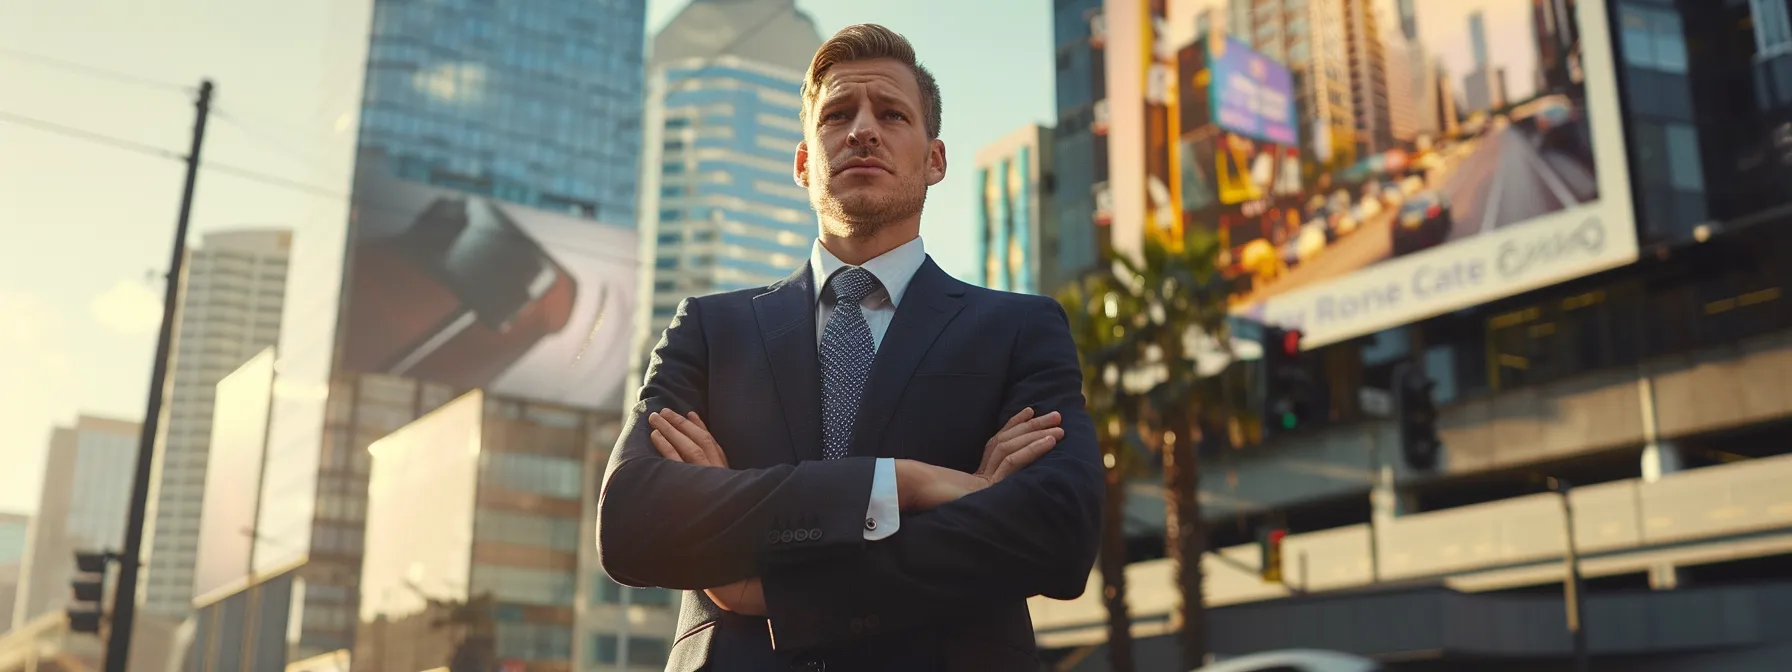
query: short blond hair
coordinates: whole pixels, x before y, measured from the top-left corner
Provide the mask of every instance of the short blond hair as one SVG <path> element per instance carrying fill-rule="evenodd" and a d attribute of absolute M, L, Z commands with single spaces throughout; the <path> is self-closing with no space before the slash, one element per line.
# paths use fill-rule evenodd
<path fill-rule="evenodd" d="M 912 44 L 903 36 L 888 28 L 877 24 L 857 24 L 840 30 L 825 42 L 816 52 L 807 71 L 801 93 L 802 102 L 801 119 L 806 127 L 812 125 L 820 91 L 827 72 L 836 64 L 886 58 L 892 59 L 911 69 L 921 94 L 921 106 L 928 139 L 938 139 L 941 127 L 942 109 L 938 84 L 932 74 L 918 62 Z"/>

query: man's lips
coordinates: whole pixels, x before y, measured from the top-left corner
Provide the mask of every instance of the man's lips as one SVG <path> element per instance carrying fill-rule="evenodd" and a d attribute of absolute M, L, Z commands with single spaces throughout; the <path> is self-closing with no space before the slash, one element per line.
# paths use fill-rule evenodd
<path fill-rule="evenodd" d="M 852 160 L 841 167 L 837 174 L 872 173 L 890 173 L 891 171 L 883 164 L 874 160 Z"/>

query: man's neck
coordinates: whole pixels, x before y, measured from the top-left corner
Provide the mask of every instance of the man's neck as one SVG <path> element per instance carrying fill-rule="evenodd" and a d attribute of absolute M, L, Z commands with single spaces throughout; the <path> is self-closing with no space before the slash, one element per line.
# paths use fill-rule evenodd
<path fill-rule="evenodd" d="M 873 235 L 860 237 L 842 237 L 827 232 L 825 225 L 819 237 L 824 248 L 845 264 L 859 266 L 913 240 L 920 235 L 918 218 L 912 222 L 888 225 L 878 229 Z"/>

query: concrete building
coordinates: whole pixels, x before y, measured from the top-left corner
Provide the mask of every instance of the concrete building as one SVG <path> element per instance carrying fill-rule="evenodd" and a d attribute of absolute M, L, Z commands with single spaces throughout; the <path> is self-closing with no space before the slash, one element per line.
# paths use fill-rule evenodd
<path fill-rule="evenodd" d="M 1106 96 L 1100 86 L 1105 78 L 1096 71 L 1102 67 L 1091 23 L 1103 12 L 1101 0 L 1067 0 L 1053 3 L 1053 47 L 1055 59 L 1055 121 L 1052 136 L 1055 182 L 1049 206 L 1061 232 L 1056 262 L 1065 273 L 1094 268 L 1107 241 L 1105 228 L 1097 235 L 1096 182 L 1106 180 L 1105 174 L 1097 179 L 1097 147 L 1104 158 L 1106 153 L 1105 137 L 1096 133 L 1096 103 Z"/>
<path fill-rule="evenodd" d="M 212 422 L 214 389 L 218 382 L 250 357 L 278 342 L 292 234 L 285 230 L 243 230 L 207 234 L 189 256 L 180 307 L 161 444 L 153 470 L 146 542 L 149 556 L 143 583 L 144 611 L 179 620 L 190 612 L 201 514 L 203 510 Z"/>
<path fill-rule="evenodd" d="M 977 189 L 977 246 L 981 273 L 980 284 L 990 288 L 1014 292 L 1050 294 L 1075 278 L 1061 266 L 1058 253 L 1064 242 L 1051 203 L 1053 189 L 1052 128 L 1031 123 L 978 150 L 974 157 Z"/>
<path fill-rule="evenodd" d="M 123 545 L 132 480 L 141 437 L 141 426 L 133 422 L 83 415 L 70 427 L 54 427 L 47 454 L 40 503 L 31 523 L 12 620 L 15 629 L 38 617 L 62 610 L 70 601 L 70 581 L 74 572 L 74 553 L 78 550 L 119 550 Z"/>
<path fill-rule="evenodd" d="M 794 0 L 696 0 L 688 5 L 654 37 L 648 76 L 641 185 L 640 258 L 654 263 L 643 264 L 633 373 L 627 383 L 631 397 L 644 374 L 646 358 L 685 297 L 762 286 L 782 280 L 807 260 L 817 230 L 806 192 L 792 181 L 791 166 L 796 146 L 804 139 L 800 114 L 802 77 L 821 39 L 811 18 L 796 8 Z"/>
<path fill-rule="evenodd" d="M 621 427 L 617 412 L 595 412 L 499 398 L 475 390 L 373 444 L 359 630 L 354 660 L 370 669 L 421 670 L 452 666 L 605 671 L 663 667 L 675 631 L 669 590 L 636 591 L 636 604 L 648 603 L 659 608 L 636 611 L 632 620 L 612 602 L 617 587 L 595 569 L 594 511 L 602 464 Z M 465 628 L 440 628 L 445 619 Z M 462 447 L 445 453 L 439 446 Z"/>

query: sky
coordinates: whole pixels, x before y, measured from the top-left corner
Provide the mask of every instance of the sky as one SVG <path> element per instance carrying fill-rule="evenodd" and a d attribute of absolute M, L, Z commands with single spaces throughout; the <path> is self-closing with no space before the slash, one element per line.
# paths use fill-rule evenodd
<path fill-rule="evenodd" d="M 217 104 L 203 153 L 204 161 L 306 186 L 306 191 L 216 171 L 202 171 L 196 193 L 190 242 L 209 231 L 245 227 L 292 227 L 297 235 L 343 209 L 352 152 L 355 99 L 342 84 L 364 53 L 369 0 L 157 0 L 91 0 L 87 2 L 0 2 L 0 160 L 0 511 L 30 512 L 39 501 L 43 454 L 52 426 L 70 425 L 79 413 L 139 421 L 145 408 L 162 303 L 161 275 L 168 265 L 184 168 L 178 160 L 191 138 L 191 89 L 205 76 L 217 82 Z M 949 175 L 930 192 L 922 229 L 930 252 L 945 269 L 965 279 L 972 274 L 972 157 L 977 148 L 1031 122 L 1054 118 L 1051 4 L 1043 0 L 797 0 L 825 34 L 860 21 L 882 23 L 906 35 L 941 83 Z M 42 131 L 39 121 L 126 141 L 134 150 Z M 649 33 L 671 19 L 686 0 L 648 0 Z"/>

